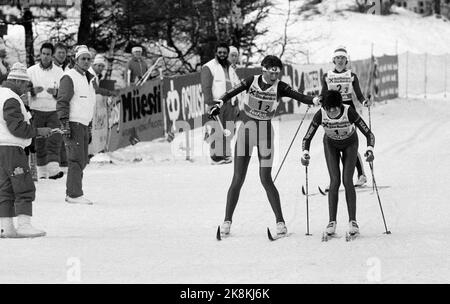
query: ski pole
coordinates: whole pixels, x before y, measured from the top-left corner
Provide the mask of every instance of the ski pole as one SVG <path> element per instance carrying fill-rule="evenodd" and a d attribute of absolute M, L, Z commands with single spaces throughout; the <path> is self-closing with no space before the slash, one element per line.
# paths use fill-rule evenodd
<path fill-rule="evenodd" d="M 307 223 L 307 231 L 305 235 L 310 236 L 311 234 L 309 232 L 309 203 L 308 186 L 308 166 L 305 166 L 306 185 L 306 199 Z"/>
<path fill-rule="evenodd" d="M 375 188 L 379 204 L 383 220 L 385 228 L 385 234 L 390 234 L 392 233 L 388 230 L 384 214 L 380 198 L 374 175 L 373 168 L 373 162 L 369 162 L 369 165 L 371 170 L 373 183 Z"/>
<path fill-rule="evenodd" d="M 371 105 L 369 104 L 368 108 L 369 124 L 369 128 L 372 133 L 371 122 Z M 372 192 L 375 191 L 375 183 L 373 179 L 372 182 Z M 370 102 L 372 101 L 372 97 L 369 93 L 369 100 Z M 373 171 L 373 163 L 371 166 L 371 170 Z"/>
<path fill-rule="evenodd" d="M 305 114 L 300 123 L 293 138 L 287 151 L 277 172 L 273 181 L 275 182 L 283 165 L 290 150 L 294 142 L 301 127 L 306 117 L 310 107 L 309 106 L 306 110 Z"/>
<path fill-rule="evenodd" d="M 55 134 L 59 134 L 63 135 L 65 134 L 64 131 L 63 131 L 59 128 L 53 128 L 48 136 L 36 136 L 36 138 L 47 138 Z"/>
<path fill-rule="evenodd" d="M 231 135 L 231 131 L 227 129 L 225 129 L 220 118 L 216 115 L 215 117 L 214 115 L 214 121 L 215 119 L 218 123 L 222 132 L 223 132 L 224 136 L 227 137 Z"/>

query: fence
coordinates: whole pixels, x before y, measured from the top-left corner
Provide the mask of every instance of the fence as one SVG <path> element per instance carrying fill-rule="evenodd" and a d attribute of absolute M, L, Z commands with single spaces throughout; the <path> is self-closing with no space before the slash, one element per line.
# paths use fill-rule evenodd
<path fill-rule="evenodd" d="M 439 55 L 423 54 L 418 54 L 407 52 L 402 54 L 398 55 L 398 62 L 399 82 L 398 86 L 399 92 L 399 96 L 404 98 L 413 97 L 422 97 L 426 98 L 432 95 L 441 95 L 442 97 L 446 97 L 450 91 L 450 54 Z"/>

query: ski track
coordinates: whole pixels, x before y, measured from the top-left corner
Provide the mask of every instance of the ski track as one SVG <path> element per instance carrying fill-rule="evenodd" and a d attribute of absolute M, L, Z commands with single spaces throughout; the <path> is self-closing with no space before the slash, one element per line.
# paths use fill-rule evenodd
<path fill-rule="evenodd" d="M 450 111 L 447 100 L 407 101 L 400 99 L 377 105 L 372 112 L 373 127 L 376 138 L 374 170 L 377 184 L 392 186 L 379 192 L 390 235 L 382 234 L 385 230 L 376 193 L 357 193 L 357 218 L 362 235 L 350 243 L 343 237 L 323 243 L 320 238 L 328 222 L 327 196 L 309 197 L 309 230 L 312 236 L 306 236 L 306 197 L 301 194 L 301 187 L 305 182 L 305 169 L 300 165 L 301 140 L 311 120 L 305 121 L 276 182 L 280 194 L 284 215 L 290 236 L 275 242 L 268 241 L 266 229 L 275 230 L 275 220 L 259 178 L 257 157 L 252 158 L 235 213 L 230 237 L 218 242 L 215 237 L 217 226 L 223 222 L 227 192 L 233 175 L 233 165 L 212 166 L 207 163 L 206 156 L 197 156 L 191 163 L 166 154 L 169 149 L 161 144 L 138 143 L 128 154 L 132 160 L 135 152 L 144 160 L 139 163 L 101 164 L 91 163 L 85 171 L 84 189 L 87 196 L 98 204 L 91 206 L 64 204 L 65 178 L 56 181 L 40 180 L 37 184 L 37 198 L 33 210 L 33 223 L 48 232 L 45 238 L 20 240 L 0 239 L 0 283 L 70 283 L 68 275 L 73 257 L 80 262 L 80 283 L 285 283 L 450 283 L 450 241 L 447 235 L 450 210 L 447 191 L 450 162 L 447 145 L 450 133 L 447 127 Z M 309 190 L 329 182 L 323 154 L 322 132 L 318 131 L 312 143 L 309 173 Z M 281 120 L 280 124 L 278 158 L 273 171 L 274 176 L 303 114 Z M 348 219 L 344 194 L 340 192 L 336 233 L 344 237 Z M 365 162 L 366 174 L 371 185 L 371 171 Z M 360 152 L 365 150 L 365 140 L 360 140 Z M 419 137 L 411 136 L 411 131 L 419 133 Z M 128 149 L 122 155 L 126 159 Z"/>

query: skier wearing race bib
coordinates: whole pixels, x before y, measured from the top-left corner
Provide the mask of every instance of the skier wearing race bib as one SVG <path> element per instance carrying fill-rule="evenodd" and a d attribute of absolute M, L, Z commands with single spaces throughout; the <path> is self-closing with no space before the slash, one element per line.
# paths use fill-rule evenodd
<path fill-rule="evenodd" d="M 365 154 L 366 161 L 370 162 L 374 160 L 373 149 L 375 142 L 375 137 L 369 128 L 354 108 L 343 103 L 341 94 L 337 91 L 329 90 L 323 94 L 322 108 L 315 114 L 302 143 L 303 155 L 301 161 L 304 166 L 308 166 L 310 157 L 309 152 L 311 141 L 320 124 L 324 129 L 325 133 L 323 139 L 325 157 L 330 178 L 330 186 L 328 195 L 329 213 L 329 223 L 326 229 L 327 235 L 333 235 L 335 232 L 339 189 L 341 181 L 340 162 L 342 158 L 343 168 L 342 172 L 349 218 L 349 233 L 352 235 L 359 233 L 359 229 L 356 219 L 356 193 L 353 182 L 353 176 L 357 159 L 358 147 L 358 137 L 356 133 L 356 127 L 367 137 L 367 150 Z"/>
<path fill-rule="evenodd" d="M 209 111 L 210 116 L 214 116 L 220 113 L 221 106 L 239 93 L 246 91 L 244 102 L 244 110 L 241 115 L 242 123 L 238 129 L 234 157 L 234 173 L 232 182 L 228 191 L 225 218 L 220 230 L 222 235 L 229 235 L 232 218 L 247 171 L 253 149 L 257 147 L 258 153 L 260 178 L 276 218 L 277 230 L 277 235 L 285 235 L 287 231 L 281 208 L 279 193 L 273 182 L 271 174 L 274 152 L 274 132 L 271 121 L 274 116 L 281 97 L 289 97 L 309 105 L 319 104 L 319 97 L 308 96 L 295 91 L 287 84 L 279 79 L 283 66 L 281 61 L 277 56 L 267 55 L 262 62 L 262 75 L 252 76 L 242 80 L 240 84 L 224 94 Z"/>
<path fill-rule="evenodd" d="M 335 65 L 335 69 L 329 71 L 323 75 L 321 96 L 322 95 L 329 90 L 340 91 L 342 98 L 342 102 L 356 110 L 352 97 L 352 93 L 354 92 L 359 102 L 366 106 L 370 106 L 370 100 L 366 99 L 361 91 L 357 75 L 350 70 L 346 68 L 348 61 L 348 55 L 345 47 L 339 47 L 334 51 L 333 58 L 333 62 Z M 360 155 L 358 152 L 356 167 L 358 175 L 358 179 L 355 185 L 360 186 L 364 185 L 367 181 Z"/>

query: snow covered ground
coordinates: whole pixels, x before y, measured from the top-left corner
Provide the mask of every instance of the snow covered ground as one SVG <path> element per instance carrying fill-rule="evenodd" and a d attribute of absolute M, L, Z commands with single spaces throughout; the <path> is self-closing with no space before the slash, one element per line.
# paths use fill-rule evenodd
<path fill-rule="evenodd" d="M 274 217 L 258 177 L 256 157 L 252 160 L 235 214 L 231 238 L 218 242 L 215 238 L 216 227 L 223 221 L 226 195 L 232 176 L 233 165 L 212 166 L 207 163 L 206 156 L 196 155 L 190 163 L 176 153 L 184 145 L 180 137 L 171 145 L 165 142 L 140 143 L 110 154 L 115 164 L 99 162 L 107 157 L 97 156 L 85 171 L 84 184 L 85 194 L 97 203 L 93 206 L 69 205 L 64 202 L 65 179 L 56 181 L 42 180 L 37 183 L 37 199 L 34 205 L 34 224 L 48 232 L 47 237 L 35 239 L 0 239 L 0 283 L 300 283 L 450 283 L 450 240 L 448 236 L 450 212 L 447 187 L 450 179 L 448 143 L 450 138 L 449 99 L 429 99 L 392 100 L 372 108 L 371 117 L 376 140 L 374 169 L 377 185 L 391 187 L 379 190 L 390 234 L 385 236 L 377 196 L 369 191 L 358 194 L 358 216 L 362 238 L 348 244 L 343 237 L 322 244 L 321 233 L 328 221 L 327 198 L 319 195 L 310 197 L 310 236 L 306 236 L 306 216 L 305 199 L 300 190 L 305 181 L 305 170 L 300 164 L 300 144 L 310 120 L 306 120 L 276 182 L 281 196 L 284 214 L 291 237 L 270 243 L 266 235 L 266 227 L 275 228 Z M 310 191 L 315 192 L 318 185 L 326 185 L 328 181 L 321 140 L 323 131 L 319 130 L 312 143 L 309 176 Z M 302 114 L 283 118 L 279 125 L 278 161 L 282 158 L 292 139 Z M 347 227 L 347 215 L 344 194 L 341 194 L 338 215 L 338 233 L 343 236 Z M 360 136 L 360 152 L 364 152 L 365 139 Z M 196 140 L 201 146 L 201 133 L 197 131 Z M 367 109 L 363 109 L 363 117 L 368 121 Z M 131 162 L 138 157 L 144 158 L 142 162 Z M 279 161 L 274 167 L 274 175 L 279 165 Z M 368 176 L 371 169 L 366 165 Z"/>

